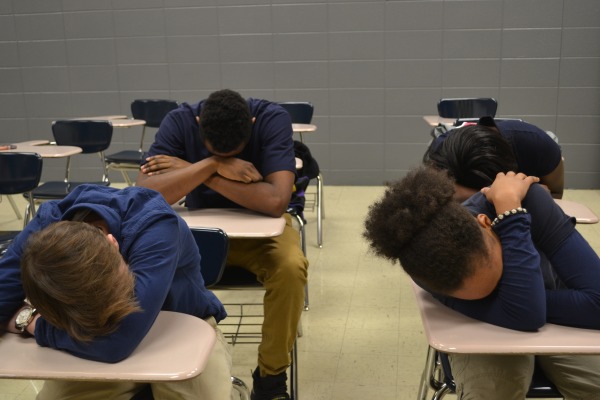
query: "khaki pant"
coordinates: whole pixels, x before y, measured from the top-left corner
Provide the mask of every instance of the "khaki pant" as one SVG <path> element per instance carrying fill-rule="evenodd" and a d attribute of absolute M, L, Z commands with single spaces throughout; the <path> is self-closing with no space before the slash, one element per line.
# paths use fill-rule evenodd
<path fill-rule="evenodd" d="M 262 375 L 276 375 L 285 371 L 290 364 L 290 353 L 297 334 L 298 325 L 304 304 L 304 290 L 307 280 L 307 274 L 308 262 L 301 249 L 299 233 L 292 225 L 292 220 L 290 214 L 285 214 L 286 225 L 282 234 L 273 238 L 250 239 L 231 239 L 227 264 L 241 267 L 255 274 L 266 290 L 264 298 L 264 320 L 262 328 L 262 340 L 259 346 L 258 365 Z"/>
<path fill-rule="evenodd" d="M 232 385 L 231 380 L 231 369 L 232 365 L 231 350 L 229 345 L 216 325 L 215 318 L 211 317 L 205 320 L 215 328 L 217 335 L 217 341 L 203 372 L 195 378 L 183 381 L 163 383 L 151 383 L 154 400 L 186 400 L 190 399 L 207 400 L 231 400 Z M 147 384 L 143 383 L 129 382 L 47 381 L 37 396 L 37 400 L 129 400 Z"/>
<path fill-rule="evenodd" d="M 545 374 L 568 400 L 600 400 L 600 356 L 592 355 L 542 356 L 522 355 L 478 355 L 450 354 L 449 358 L 453 376 L 457 386 L 457 393 L 458 399 L 465 400 L 523 400 L 528 390 L 536 361 Z"/>

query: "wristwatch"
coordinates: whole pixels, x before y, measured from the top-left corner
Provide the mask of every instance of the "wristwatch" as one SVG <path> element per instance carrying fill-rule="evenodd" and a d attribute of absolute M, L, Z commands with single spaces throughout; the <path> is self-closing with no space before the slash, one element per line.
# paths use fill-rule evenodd
<path fill-rule="evenodd" d="M 36 309 L 30 306 L 24 306 L 18 314 L 15 321 L 15 328 L 21 332 L 25 332 L 25 331 L 28 326 L 33 320 L 36 314 L 38 313 Z"/>

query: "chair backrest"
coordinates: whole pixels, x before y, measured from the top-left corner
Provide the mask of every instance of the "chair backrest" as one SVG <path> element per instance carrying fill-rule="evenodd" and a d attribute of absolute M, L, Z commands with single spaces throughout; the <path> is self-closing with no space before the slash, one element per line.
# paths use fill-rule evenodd
<path fill-rule="evenodd" d="M 448 98 L 444 99 L 440 99 L 437 105 L 438 111 L 438 115 L 443 118 L 453 118 L 457 119 L 462 118 L 477 118 L 485 116 L 489 116 L 494 117 L 497 110 L 497 101 L 493 98 Z"/>
<path fill-rule="evenodd" d="M 131 104 L 131 111 L 134 119 L 141 119 L 146 121 L 146 126 L 151 127 L 158 128 L 163 119 L 169 112 L 178 107 L 178 102 L 171 100 L 149 99 L 136 99 Z"/>
<path fill-rule="evenodd" d="M 206 287 L 212 286 L 219 282 L 223 274 L 226 262 L 229 246 L 229 242 L 227 234 L 222 230 L 218 228 L 191 228 L 191 232 L 198 247 L 201 257 L 201 271 Z"/>
<path fill-rule="evenodd" d="M 0 152 L 0 194 L 10 195 L 29 192 L 37 187 L 39 183 L 42 171 L 43 159 L 38 153 L 22 153 Z"/>
<path fill-rule="evenodd" d="M 288 111 L 291 117 L 292 123 L 307 124 L 311 123 L 314 110 L 314 106 L 309 102 L 280 102 L 278 104 Z"/>
<path fill-rule="evenodd" d="M 80 147 L 84 154 L 103 152 L 110 146 L 113 131 L 113 127 L 109 121 L 75 120 L 60 120 L 53 122 L 52 127 L 53 135 L 57 145 L 74 146 Z"/>

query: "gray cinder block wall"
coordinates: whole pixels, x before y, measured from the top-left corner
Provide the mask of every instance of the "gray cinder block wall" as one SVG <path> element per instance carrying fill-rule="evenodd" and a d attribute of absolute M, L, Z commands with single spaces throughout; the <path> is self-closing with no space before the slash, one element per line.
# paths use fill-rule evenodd
<path fill-rule="evenodd" d="M 304 100 L 314 102 L 317 133 L 306 138 L 324 173 L 326 185 L 375 185 L 399 177 L 419 162 L 429 140 L 429 129 L 421 116 L 436 113 L 436 102 L 440 97 L 490 96 L 499 99 L 498 116 L 523 118 L 557 134 L 564 151 L 568 188 L 600 188 L 600 2 L 596 0 L 483 0 L 479 1 L 279 0 L 1 0 L 0 5 L 0 143 L 51 137 L 50 122 L 57 118 L 129 113 L 129 103 L 136 98 L 164 98 L 193 102 L 224 86 L 240 91 L 243 95 L 277 100 Z M 110 151 L 136 147 L 141 129 L 116 129 Z M 62 178 L 63 160 L 46 160 L 43 180 Z M 97 159 L 81 157 L 76 164 L 86 179 L 91 179 Z M 122 180 L 119 174 L 111 174 L 114 181 Z M 149 129 L 148 144 L 154 135 Z"/>

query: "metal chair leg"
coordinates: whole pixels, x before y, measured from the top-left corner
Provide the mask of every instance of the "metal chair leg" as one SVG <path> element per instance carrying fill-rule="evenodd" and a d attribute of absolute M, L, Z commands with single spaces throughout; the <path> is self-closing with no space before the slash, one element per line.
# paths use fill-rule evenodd
<path fill-rule="evenodd" d="M 298 360 L 297 349 L 297 343 L 295 342 L 292 349 L 292 363 L 290 367 L 290 372 L 292 376 L 290 383 L 291 389 L 290 387 L 291 400 L 299 400 L 298 393 L 298 371 L 297 364 Z"/>
<path fill-rule="evenodd" d="M 316 197 L 317 201 L 317 241 L 319 248 L 322 248 L 323 242 L 323 237 L 322 239 L 323 232 L 322 221 L 324 217 L 323 208 L 323 179 L 320 173 L 317 177 L 317 193 Z"/>
<path fill-rule="evenodd" d="M 444 385 L 443 380 L 440 375 L 441 373 L 441 366 L 438 365 L 438 361 L 436 357 L 436 351 L 428 346 L 428 350 L 425 365 L 422 373 L 419 387 L 418 400 L 426 400 L 427 395 L 430 388 L 438 392 Z"/>
<path fill-rule="evenodd" d="M 18 219 L 22 219 L 22 216 L 14 200 L 11 195 L 7 195 L 8 200 L 11 205 L 12 208 Z"/>
<path fill-rule="evenodd" d="M 446 384 L 444 383 L 440 389 L 435 392 L 432 398 L 432 400 L 439 400 L 443 398 L 449 391 L 450 393 L 450 387 Z"/>
<path fill-rule="evenodd" d="M 240 397 L 241 400 L 249 400 L 250 398 L 250 391 L 248 387 L 243 380 L 240 379 L 232 375 L 231 380 L 233 387 L 233 389 L 239 393 Z"/>
<path fill-rule="evenodd" d="M 301 216 L 294 212 L 289 214 L 294 218 L 295 218 L 299 228 L 300 235 L 301 249 L 306 257 L 306 244 L 305 229 L 305 225 L 303 220 Z M 305 286 L 304 311 L 309 311 L 309 299 L 308 282 Z"/>

